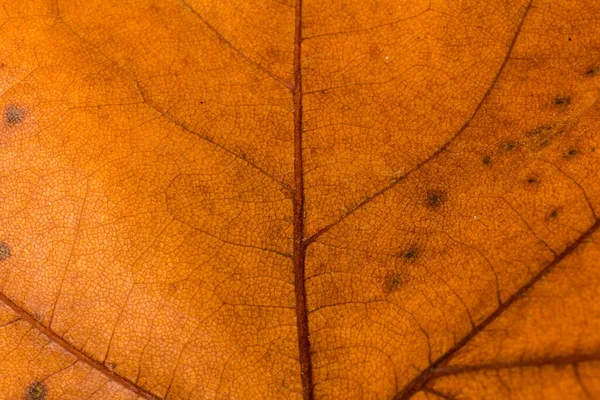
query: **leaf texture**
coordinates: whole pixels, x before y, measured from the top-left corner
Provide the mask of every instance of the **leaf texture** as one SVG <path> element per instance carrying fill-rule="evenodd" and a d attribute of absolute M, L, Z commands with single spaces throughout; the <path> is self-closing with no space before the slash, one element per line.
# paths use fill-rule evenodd
<path fill-rule="evenodd" d="M 36 399 L 353 399 L 600 398 L 599 218 L 600 196 L 600 5 L 591 0 L 444 1 L 267 0 L 263 2 L 199 0 L 85 1 L 57 0 L 4 1 L 0 10 L 0 111 L 0 283 L 0 398 Z"/>

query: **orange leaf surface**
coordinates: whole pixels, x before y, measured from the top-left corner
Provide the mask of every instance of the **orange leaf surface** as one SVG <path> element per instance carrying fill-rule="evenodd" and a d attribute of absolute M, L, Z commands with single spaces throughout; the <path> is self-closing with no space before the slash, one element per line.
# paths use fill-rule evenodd
<path fill-rule="evenodd" d="M 313 0 L 140 0 L 136 1 L 4 0 L 0 12 L 0 174 L 0 399 L 335 399 L 600 398 L 600 218 L 600 4 L 594 0 L 445 1 Z"/>

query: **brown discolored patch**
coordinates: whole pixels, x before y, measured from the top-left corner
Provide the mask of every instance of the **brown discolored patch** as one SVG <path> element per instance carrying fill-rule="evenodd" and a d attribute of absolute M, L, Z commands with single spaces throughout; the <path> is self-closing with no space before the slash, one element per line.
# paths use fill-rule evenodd
<path fill-rule="evenodd" d="M 27 387 L 25 394 L 25 400 L 45 400 L 47 397 L 47 390 L 44 384 L 38 381 L 34 381 L 31 385 Z"/>
<path fill-rule="evenodd" d="M 11 252 L 10 248 L 6 243 L 2 242 L 0 242 L 0 261 L 3 261 L 7 259 L 11 256 Z"/>
<path fill-rule="evenodd" d="M 389 294 L 396 291 L 402 286 L 403 282 L 401 275 L 396 272 L 390 272 L 385 276 L 384 281 L 384 290 L 386 294 Z"/>
<path fill-rule="evenodd" d="M 555 105 L 559 106 L 564 107 L 568 106 L 571 102 L 571 98 L 568 96 L 557 96 L 553 101 Z"/>
<path fill-rule="evenodd" d="M 584 74 L 584 76 L 589 77 L 593 77 L 597 75 L 599 70 L 599 67 L 597 66 L 593 66 L 589 68 L 588 68 Z"/>
<path fill-rule="evenodd" d="M 401 258 L 405 260 L 406 261 L 411 262 L 415 261 L 419 254 L 419 249 L 413 246 L 405 250 L 403 250 L 395 254 L 394 253 L 394 257 Z"/>
<path fill-rule="evenodd" d="M 552 126 L 548 125 L 540 125 L 526 134 L 531 138 L 531 150 L 537 151 L 544 147 L 545 147 L 549 144 L 552 137 Z"/>
<path fill-rule="evenodd" d="M 505 151 L 509 152 L 515 149 L 517 146 L 516 142 L 510 141 L 511 142 L 507 142 L 502 145 L 502 149 Z"/>
<path fill-rule="evenodd" d="M 537 136 L 535 137 L 542 135 L 546 132 L 551 130 L 552 128 L 552 126 L 543 124 L 537 127 L 531 131 L 530 130 L 530 135 Z"/>
<path fill-rule="evenodd" d="M 418 254 L 419 253 L 417 248 L 413 247 L 410 248 L 404 252 L 403 252 L 402 256 L 405 260 L 409 261 L 413 261 L 417 258 Z"/>
<path fill-rule="evenodd" d="M 554 211 L 553 209 L 549 215 L 549 218 L 553 219 L 557 217 L 558 215 L 558 210 L 554 209 Z"/>
<path fill-rule="evenodd" d="M 577 150 L 572 148 L 565 153 L 565 158 L 570 158 L 574 157 L 577 153 Z"/>
<path fill-rule="evenodd" d="M 491 162 L 491 158 L 490 156 L 486 156 L 482 159 L 482 163 L 485 165 L 489 165 Z"/>
<path fill-rule="evenodd" d="M 4 114 L 6 123 L 10 125 L 15 125 L 21 123 L 23 120 L 25 115 L 25 111 L 23 108 L 16 105 L 10 105 L 6 107 Z"/>
<path fill-rule="evenodd" d="M 439 207 L 446 199 L 446 197 L 447 197 L 445 192 L 440 190 L 431 190 L 427 192 L 427 198 L 426 200 L 429 207 L 435 208 Z"/>
<path fill-rule="evenodd" d="M 530 184 L 535 184 L 537 181 L 537 179 L 533 177 L 531 177 L 527 179 L 527 183 Z"/>

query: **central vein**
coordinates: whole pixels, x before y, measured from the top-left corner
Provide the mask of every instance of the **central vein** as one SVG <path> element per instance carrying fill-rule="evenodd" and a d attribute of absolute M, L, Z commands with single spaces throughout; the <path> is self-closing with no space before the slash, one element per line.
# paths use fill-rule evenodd
<path fill-rule="evenodd" d="M 313 389 L 311 365 L 311 357 L 309 337 L 308 316 L 305 285 L 305 261 L 306 245 L 304 239 L 304 199 L 302 127 L 303 116 L 302 111 L 302 74 L 301 61 L 302 39 L 302 0 L 296 0 L 295 11 L 294 58 L 293 88 L 294 118 L 294 185 L 293 208 L 294 221 L 293 236 L 293 257 L 294 279 L 296 302 L 296 314 L 298 334 L 299 357 L 301 374 L 303 396 L 304 400 L 311 400 L 313 396 Z"/>

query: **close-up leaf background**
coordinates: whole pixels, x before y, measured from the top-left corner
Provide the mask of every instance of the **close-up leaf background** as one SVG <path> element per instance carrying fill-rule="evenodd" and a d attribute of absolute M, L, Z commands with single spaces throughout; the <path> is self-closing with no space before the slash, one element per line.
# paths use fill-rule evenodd
<path fill-rule="evenodd" d="M 48 400 L 53 399 L 600 399 L 600 4 L 595 0 L 123 0 L 3 0 L 0 15 L 0 399 Z"/>

